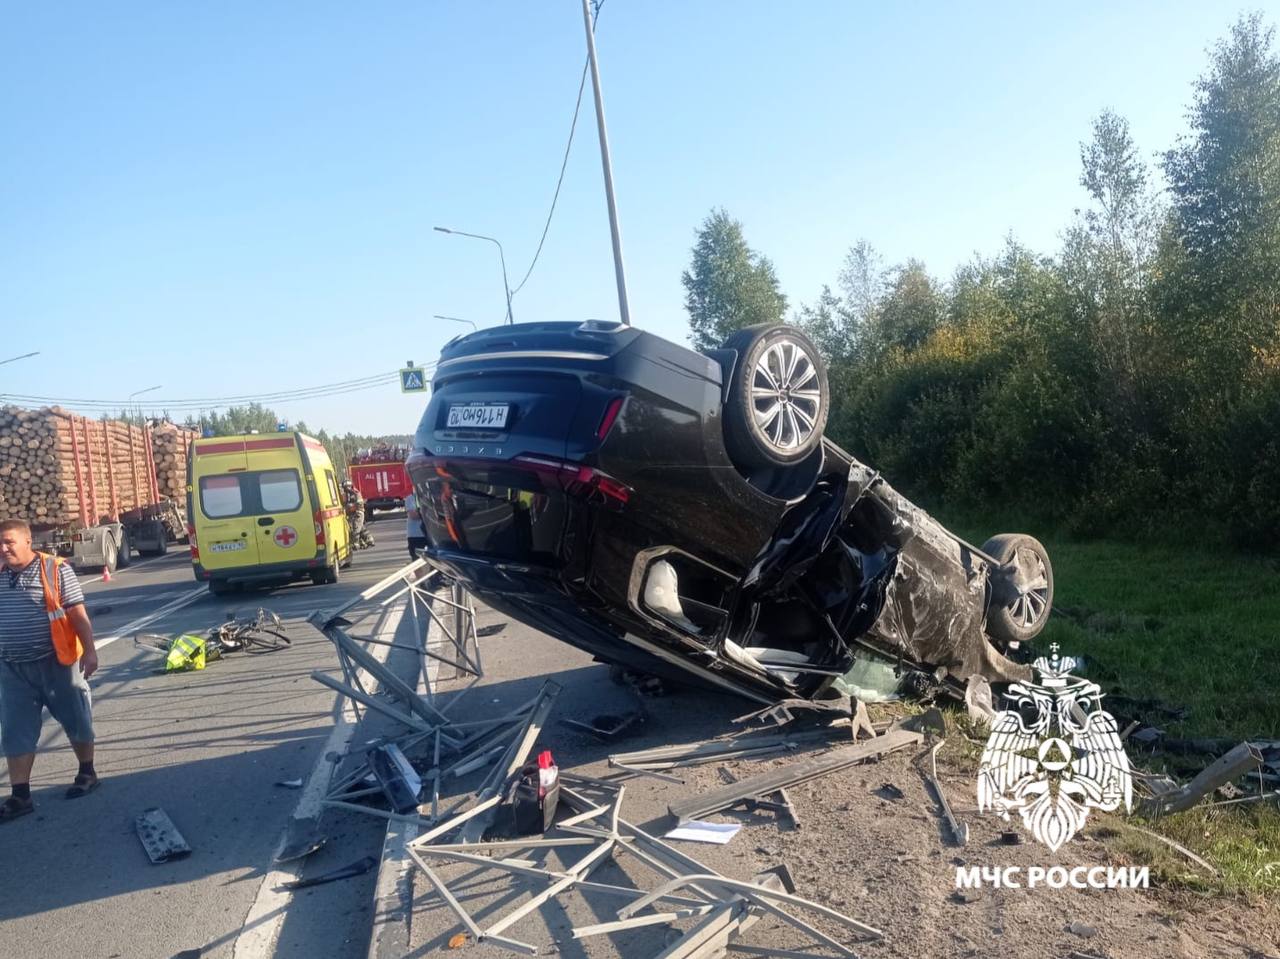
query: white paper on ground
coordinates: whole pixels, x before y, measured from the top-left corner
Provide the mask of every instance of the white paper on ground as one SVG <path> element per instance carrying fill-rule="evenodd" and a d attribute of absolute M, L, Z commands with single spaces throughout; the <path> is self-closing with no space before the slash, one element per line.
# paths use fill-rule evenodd
<path fill-rule="evenodd" d="M 719 844 L 726 844 L 733 838 L 742 827 L 742 823 L 719 823 L 691 820 L 671 830 L 665 834 L 665 838 L 678 839 Z"/>

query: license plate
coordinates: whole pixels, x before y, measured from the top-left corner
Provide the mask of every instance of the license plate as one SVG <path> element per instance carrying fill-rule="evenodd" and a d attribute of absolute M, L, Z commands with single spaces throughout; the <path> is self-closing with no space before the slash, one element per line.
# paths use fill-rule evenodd
<path fill-rule="evenodd" d="M 494 404 L 475 403 L 471 404 L 450 405 L 446 424 L 450 428 L 500 429 L 505 427 L 509 410 L 509 404 Z"/>
<path fill-rule="evenodd" d="M 243 550 L 247 548 L 247 543 L 243 540 L 238 540 L 229 542 L 215 543 L 210 548 L 210 552 L 230 552 Z"/>

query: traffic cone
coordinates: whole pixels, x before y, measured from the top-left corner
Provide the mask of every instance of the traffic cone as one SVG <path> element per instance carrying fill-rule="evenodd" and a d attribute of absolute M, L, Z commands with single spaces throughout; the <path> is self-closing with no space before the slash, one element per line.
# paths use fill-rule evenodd
<path fill-rule="evenodd" d="M 111 580 L 110 570 L 104 566 L 103 571 L 102 578 L 102 582 L 109 583 Z"/>

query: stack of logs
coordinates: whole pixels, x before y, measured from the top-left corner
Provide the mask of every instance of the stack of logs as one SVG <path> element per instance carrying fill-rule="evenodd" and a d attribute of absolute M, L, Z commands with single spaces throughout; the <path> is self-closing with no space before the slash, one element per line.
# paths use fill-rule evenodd
<path fill-rule="evenodd" d="M 181 501 L 185 499 L 187 461 L 190 444 L 199 434 L 195 431 L 182 428 L 171 423 L 162 423 L 152 427 L 153 455 L 160 496 Z"/>
<path fill-rule="evenodd" d="M 25 519 L 34 526 L 66 526 L 86 522 L 91 525 L 156 501 L 156 494 L 180 497 L 180 490 L 172 486 L 170 478 L 179 467 L 185 484 L 185 445 L 191 433 L 167 423 L 158 428 L 157 446 L 153 451 L 150 430 L 116 421 L 94 420 L 72 414 L 58 407 L 31 410 L 0 406 L 0 515 Z M 152 463 L 165 459 L 166 479 L 158 490 Z M 168 448 L 182 446 L 180 454 Z"/>

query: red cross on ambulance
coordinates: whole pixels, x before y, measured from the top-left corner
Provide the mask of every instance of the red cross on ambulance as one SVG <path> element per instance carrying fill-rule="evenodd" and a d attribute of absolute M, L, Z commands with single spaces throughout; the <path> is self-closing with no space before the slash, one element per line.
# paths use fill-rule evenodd
<path fill-rule="evenodd" d="M 285 525 L 279 528 L 274 535 L 274 540 L 276 544 L 282 547 L 287 548 L 291 547 L 297 540 L 297 534 L 293 527 Z"/>

